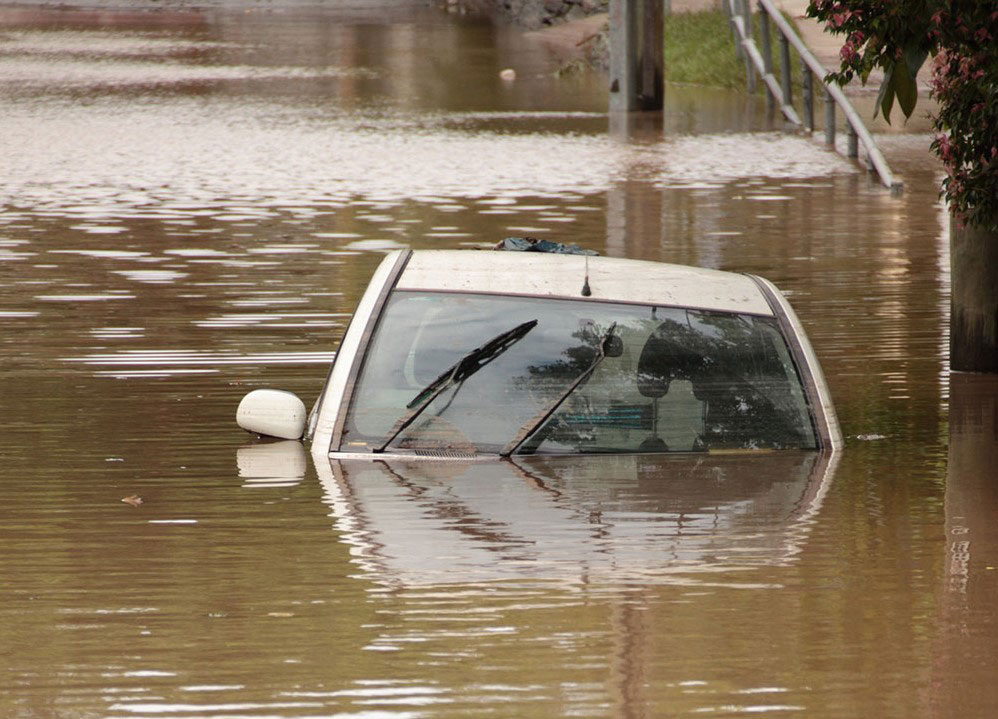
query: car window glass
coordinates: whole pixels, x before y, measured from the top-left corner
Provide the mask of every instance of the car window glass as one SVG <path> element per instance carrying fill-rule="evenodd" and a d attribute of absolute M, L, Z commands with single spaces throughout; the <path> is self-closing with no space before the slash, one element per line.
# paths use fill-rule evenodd
<path fill-rule="evenodd" d="M 376 447 L 419 392 L 468 352 L 518 324 L 536 319 L 536 326 L 467 379 L 446 389 L 389 447 L 399 449 L 472 452 L 496 452 L 591 365 L 611 324 L 622 348 L 601 361 L 594 372 L 523 445 L 520 451 L 542 453 L 691 451 L 780 448 L 815 448 L 816 441 L 804 391 L 787 347 L 774 318 L 677 308 L 523 297 L 405 291 L 392 293 L 372 338 L 345 423 L 343 450 Z"/>

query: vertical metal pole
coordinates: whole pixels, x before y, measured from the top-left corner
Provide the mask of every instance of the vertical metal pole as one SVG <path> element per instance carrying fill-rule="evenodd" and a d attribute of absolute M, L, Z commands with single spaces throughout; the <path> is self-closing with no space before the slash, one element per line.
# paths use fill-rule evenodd
<path fill-rule="evenodd" d="M 744 51 L 741 44 L 739 35 L 734 21 L 735 17 L 739 14 L 737 0 L 721 0 L 722 8 L 726 17 L 728 18 L 737 58 L 742 59 L 744 55 Z"/>
<path fill-rule="evenodd" d="M 803 122 L 805 127 L 809 132 L 813 132 L 814 128 L 814 109 L 813 86 L 813 77 L 809 67 L 802 57 L 800 62 L 802 77 Z"/>
<path fill-rule="evenodd" d="M 782 99 L 784 105 L 792 105 L 791 84 L 791 68 L 790 61 L 789 42 L 785 35 L 780 33 L 779 41 L 780 47 L 781 85 L 783 98 Z"/>
<path fill-rule="evenodd" d="M 764 72 L 767 76 L 772 74 L 772 54 L 770 18 L 766 9 L 760 1 L 758 6 L 759 28 L 759 32 L 761 51 L 763 62 Z M 775 108 L 775 100 L 769 90 L 767 85 L 764 92 L 766 100 L 766 107 L 767 113 L 772 113 Z"/>
<path fill-rule="evenodd" d="M 742 17 L 744 33 L 746 38 L 752 38 L 753 32 L 751 13 L 751 6 L 748 0 L 739 0 Z M 754 94 L 756 90 L 756 83 L 755 70 L 752 61 L 746 51 L 743 55 L 745 69 L 746 83 L 747 89 L 750 94 Z"/>
<path fill-rule="evenodd" d="M 770 22 L 769 16 L 764 6 L 760 3 L 758 10 L 759 14 L 759 25 L 761 52 L 765 71 L 768 75 L 772 73 L 772 50 L 771 45 Z"/>
<path fill-rule="evenodd" d="M 848 123 L 849 129 L 846 130 L 846 138 L 849 142 L 846 146 L 846 157 L 859 157 L 859 142 L 856 136 L 856 128 L 852 127 L 852 122 Z"/>
<path fill-rule="evenodd" d="M 756 91 L 756 78 L 753 64 L 752 63 L 746 52 L 744 60 L 747 90 L 749 94 L 754 94 Z"/>
<path fill-rule="evenodd" d="M 835 128 L 836 118 L 836 109 L 835 102 L 830 92 L 826 88 L 825 93 L 825 144 L 834 147 L 835 143 L 836 127 Z"/>

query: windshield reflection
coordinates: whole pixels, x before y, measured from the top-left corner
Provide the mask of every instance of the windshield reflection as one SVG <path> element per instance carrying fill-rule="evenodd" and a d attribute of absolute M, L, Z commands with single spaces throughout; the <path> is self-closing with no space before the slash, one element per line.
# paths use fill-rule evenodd
<path fill-rule="evenodd" d="M 795 365 L 775 318 L 670 307 L 456 293 L 396 291 L 389 300 L 366 355 L 345 425 L 343 451 L 379 451 L 393 442 L 392 448 L 453 454 L 499 453 L 551 405 L 558 407 L 516 450 L 523 453 L 701 452 L 711 450 L 816 448 L 813 422 Z M 493 355 L 473 372 L 449 382 L 447 368 L 460 367 L 471 348 L 488 346 L 498 332 L 529 324 L 531 332 Z M 615 347 L 595 366 L 612 326 Z"/>

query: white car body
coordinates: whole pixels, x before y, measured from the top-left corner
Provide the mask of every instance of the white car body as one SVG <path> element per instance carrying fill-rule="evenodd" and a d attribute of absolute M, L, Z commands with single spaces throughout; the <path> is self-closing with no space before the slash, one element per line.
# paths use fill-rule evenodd
<path fill-rule="evenodd" d="M 379 456 L 370 450 L 356 451 L 344 443 L 344 425 L 364 362 L 381 315 L 393 293 L 413 292 L 512 297 L 637 305 L 659 307 L 741 315 L 775 320 L 789 350 L 804 393 L 815 436 L 816 450 L 835 451 L 843 442 L 831 398 L 817 358 L 793 309 L 771 282 L 752 275 L 644 261 L 581 255 L 463 250 L 400 250 L 388 254 L 375 272 L 346 331 L 322 391 L 311 414 L 306 432 L 311 439 L 312 456 Z M 479 458 L 495 457 L 497 453 L 485 452 Z M 391 447 L 388 454 L 406 454 Z M 247 431 L 260 431 L 241 423 Z"/>

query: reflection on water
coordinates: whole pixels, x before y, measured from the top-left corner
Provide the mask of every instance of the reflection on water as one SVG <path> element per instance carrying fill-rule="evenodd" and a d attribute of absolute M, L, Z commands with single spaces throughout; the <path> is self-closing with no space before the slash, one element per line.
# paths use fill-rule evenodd
<path fill-rule="evenodd" d="M 951 412 L 945 508 L 946 514 L 945 571 L 942 579 L 939 621 L 942 629 L 938 641 L 933 680 L 939 691 L 931 697 L 936 716 L 987 716 L 998 704 L 998 690 L 992 680 L 995 641 L 998 636 L 998 616 L 995 612 L 995 602 L 998 597 L 998 525 L 995 521 L 998 508 L 998 488 L 994 480 L 998 451 L 998 381 L 993 377 L 953 375 L 950 385 Z"/>
<path fill-rule="evenodd" d="M 673 458 L 640 456 L 539 459 L 526 457 L 515 462 L 464 462 L 331 460 L 329 468 L 319 461 L 318 474 L 344 540 L 350 542 L 355 561 L 380 584 L 408 587 L 518 579 L 558 580 L 573 584 L 639 581 L 697 586 L 759 587 L 754 576 L 737 574 L 757 566 L 786 566 L 801 551 L 807 530 L 824 497 L 831 474 L 828 456 L 794 452 L 754 457 Z"/>
<path fill-rule="evenodd" d="M 836 717 L 988 716 L 995 652 L 994 587 L 993 393 L 985 381 L 950 381 L 945 360 L 948 280 L 946 213 L 937 201 L 939 168 L 925 160 L 925 136 L 890 135 L 881 145 L 906 188 L 894 199 L 859 168 L 801 136 L 781 134 L 760 103 L 733 93 L 670 87 L 661 130 L 609 129 L 603 77 L 555 78 L 549 50 L 527 38 L 411 3 L 356 0 L 322 12 L 289 4 L 144 11 L 114 0 L 103 10 L 0 7 L 0 505 L 0 715 L 14 717 L 248 717 L 647 716 L 762 713 Z M 821 356 L 849 445 L 833 469 L 814 455 L 669 461 L 422 465 L 335 463 L 312 468 L 297 444 L 248 444 L 233 422 L 234 407 L 248 388 L 269 384 L 314 399 L 350 314 L 382 252 L 396 247 L 475 248 L 523 233 L 579 244 L 608 254 L 760 273 L 788 292 Z M 512 85 L 497 78 L 506 66 L 518 71 Z"/>

